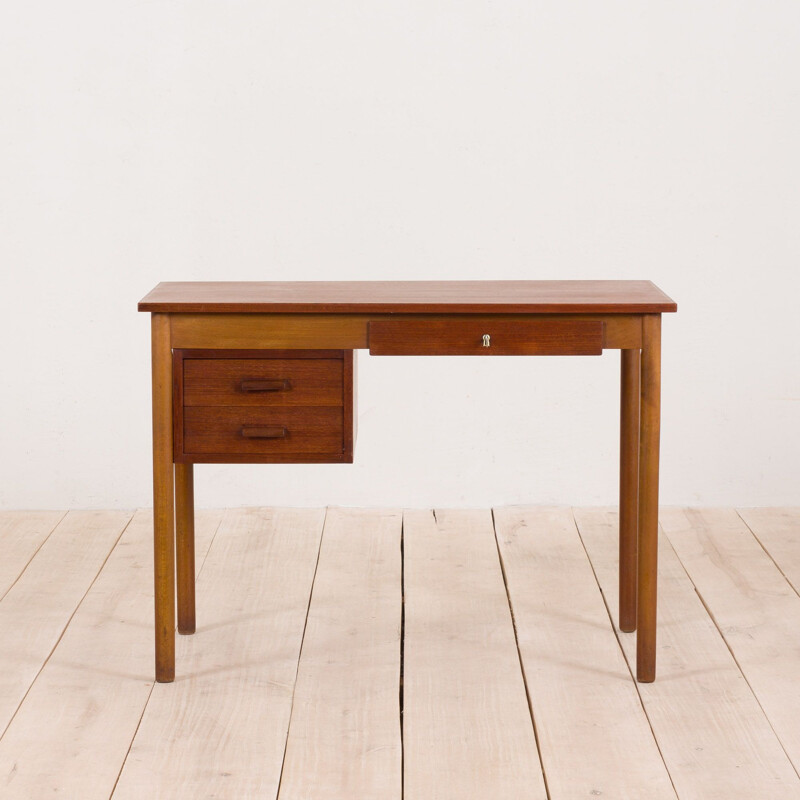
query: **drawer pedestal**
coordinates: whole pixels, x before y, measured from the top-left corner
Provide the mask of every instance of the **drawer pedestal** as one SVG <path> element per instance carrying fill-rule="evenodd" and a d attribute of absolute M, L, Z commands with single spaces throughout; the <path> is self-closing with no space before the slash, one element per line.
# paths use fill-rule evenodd
<path fill-rule="evenodd" d="M 354 411 L 353 350 L 191 350 L 175 349 L 173 353 L 173 442 L 175 463 L 351 463 L 353 459 Z"/>

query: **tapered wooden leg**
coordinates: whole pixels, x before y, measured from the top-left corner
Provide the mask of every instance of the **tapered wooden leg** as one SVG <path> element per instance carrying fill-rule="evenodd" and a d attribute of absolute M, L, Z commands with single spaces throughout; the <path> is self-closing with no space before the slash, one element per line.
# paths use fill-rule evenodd
<path fill-rule="evenodd" d="M 172 447 L 172 363 L 169 316 L 153 312 L 151 322 L 152 340 L 153 463 L 154 509 L 154 572 L 155 594 L 155 664 L 156 682 L 170 682 L 174 680 L 175 666 L 175 593 L 174 566 L 174 501 Z"/>
<path fill-rule="evenodd" d="M 639 431 L 640 377 L 640 350 L 622 349 L 621 355 L 620 465 L 619 528 L 619 626 L 622 631 L 630 632 L 636 630 L 637 557 L 639 462 Z"/>
<path fill-rule="evenodd" d="M 193 464 L 175 463 L 175 500 L 177 587 L 177 610 L 178 632 L 182 634 L 193 634 L 196 629 L 195 606 L 195 540 L 194 509 Z"/>
<path fill-rule="evenodd" d="M 656 654 L 658 520 L 660 413 L 660 345 L 661 315 L 644 315 L 643 320 L 643 344 L 641 358 L 641 405 L 639 495 L 637 617 L 637 679 L 641 682 L 651 682 L 655 680 Z"/>

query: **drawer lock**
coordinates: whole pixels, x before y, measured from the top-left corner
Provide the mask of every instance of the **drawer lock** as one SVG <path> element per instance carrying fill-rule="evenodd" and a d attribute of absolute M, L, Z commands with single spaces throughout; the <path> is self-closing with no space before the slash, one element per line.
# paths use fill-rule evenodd
<path fill-rule="evenodd" d="M 483 347 L 490 347 L 491 343 L 489 334 L 484 334 L 482 338 L 482 343 Z"/>

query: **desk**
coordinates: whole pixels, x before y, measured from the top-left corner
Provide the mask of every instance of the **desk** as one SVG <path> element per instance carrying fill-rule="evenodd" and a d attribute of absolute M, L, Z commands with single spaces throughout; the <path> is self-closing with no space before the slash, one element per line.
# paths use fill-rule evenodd
<path fill-rule="evenodd" d="M 619 627 L 625 631 L 637 630 L 637 680 L 650 683 L 655 677 L 660 389 L 661 313 L 677 311 L 677 305 L 649 281 L 390 281 L 386 282 L 239 282 L 161 283 L 139 303 L 139 311 L 151 312 L 152 366 L 156 681 L 171 682 L 175 673 L 175 594 L 177 582 L 177 629 L 182 635 L 195 632 L 193 463 L 352 463 L 356 423 L 354 350 L 367 349 L 374 355 L 469 355 L 485 357 L 535 355 L 599 355 L 607 349 L 621 350 Z"/>

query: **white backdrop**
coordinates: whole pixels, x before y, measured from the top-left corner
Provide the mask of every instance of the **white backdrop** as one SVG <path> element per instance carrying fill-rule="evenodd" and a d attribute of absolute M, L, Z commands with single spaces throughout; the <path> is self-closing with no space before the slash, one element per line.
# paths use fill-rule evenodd
<path fill-rule="evenodd" d="M 694 504 L 787 504 L 800 502 L 800 5 L 794 0 L 757 3 L 485 0 L 157 2 L 33 1 L 0 4 L 0 253 L 2 317 L 0 507 L 127 507 L 150 504 L 149 318 L 135 304 L 157 281 L 199 279 L 648 278 L 680 303 L 664 320 L 662 502 Z M 380 359 L 359 353 L 359 432 L 354 466 L 198 466 L 198 504 L 208 506 L 247 504 L 465 506 L 526 502 L 609 503 L 616 497 L 619 357 L 615 351 L 595 359 Z"/>

